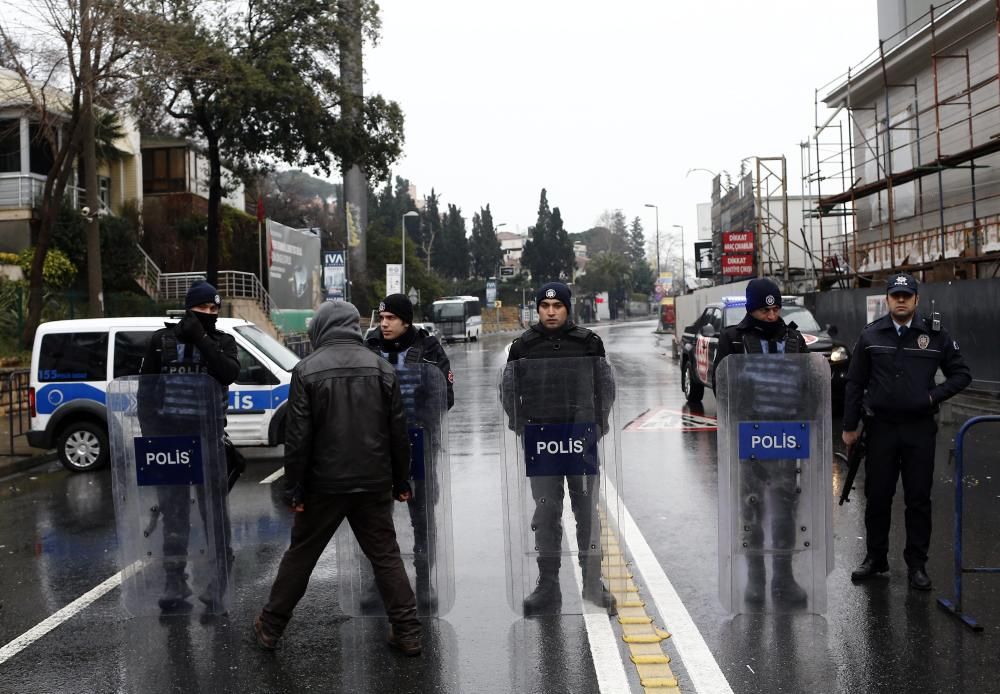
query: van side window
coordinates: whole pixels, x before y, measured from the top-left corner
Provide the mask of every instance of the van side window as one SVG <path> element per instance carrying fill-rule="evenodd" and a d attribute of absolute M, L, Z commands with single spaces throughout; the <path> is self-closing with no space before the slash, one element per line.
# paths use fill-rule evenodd
<path fill-rule="evenodd" d="M 69 381 L 104 381 L 107 377 L 108 332 L 95 333 L 53 333 L 44 336 L 41 343 L 38 367 L 38 378 L 40 382 Z"/>
<path fill-rule="evenodd" d="M 153 332 L 149 331 L 139 331 L 123 332 L 116 332 L 114 348 L 114 377 L 140 374 L 140 368 Z"/>
<path fill-rule="evenodd" d="M 240 370 L 235 384 L 244 385 L 275 385 L 279 383 L 278 379 L 253 356 L 241 346 L 237 345 L 238 355 Z"/>

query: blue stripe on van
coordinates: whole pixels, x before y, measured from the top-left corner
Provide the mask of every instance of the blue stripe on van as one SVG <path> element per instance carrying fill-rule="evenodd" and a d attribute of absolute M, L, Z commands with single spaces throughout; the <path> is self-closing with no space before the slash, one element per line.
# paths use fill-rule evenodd
<path fill-rule="evenodd" d="M 288 384 L 284 384 L 277 387 L 272 390 L 272 408 L 276 408 L 288 399 L 290 387 Z"/>
<path fill-rule="evenodd" d="M 51 414 L 60 406 L 66 402 L 83 399 L 92 400 L 102 405 L 106 405 L 106 395 L 105 391 L 85 383 L 57 383 L 45 385 L 36 392 L 36 410 L 39 415 L 46 415 Z"/>

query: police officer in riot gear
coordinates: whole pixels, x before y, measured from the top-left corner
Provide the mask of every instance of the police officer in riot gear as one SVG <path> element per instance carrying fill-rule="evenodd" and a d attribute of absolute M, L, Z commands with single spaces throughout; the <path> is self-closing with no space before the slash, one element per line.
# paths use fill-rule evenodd
<path fill-rule="evenodd" d="M 741 476 L 742 487 L 740 491 L 744 506 L 743 515 L 748 521 L 750 549 L 759 549 L 763 544 L 765 530 L 761 521 L 766 512 L 772 519 L 771 535 L 775 548 L 791 550 L 795 541 L 795 509 L 798 503 L 796 477 L 799 472 L 798 461 L 747 461 L 743 463 L 747 474 Z M 779 287 L 768 278 L 750 280 L 746 289 L 746 315 L 740 323 L 726 328 L 719 337 L 714 366 L 716 370 L 723 359 L 730 354 L 787 354 L 808 352 L 805 340 L 794 322 L 786 323 L 781 317 L 782 299 Z M 772 559 L 771 593 L 774 599 L 788 605 L 805 605 L 808 599 L 806 592 L 794 579 L 791 554 L 777 552 Z M 748 558 L 748 579 L 745 598 L 748 603 L 760 605 L 765 601 L 766 568 L 763 554 L 750 554 Z M 762 388 L 780 389 L 777 400 L 792 406 L 799 401 L 797 388 L 779 375 L 763 372 L 759 374 Z M 788 412 L 762 412 L 757 405 L 758 414 L 763 416 L 786 417 Z"/>
<path fill-rule="evenodd" d="M 568 286 L 560 282 L 550 282 L 540 288 L 535 297 L 539 321 L 514 340 L 509 350 L 508 363 L 522 359 L 560 359 L 578 357 L 606 357 L 602 339 L 589 329 L 576 325 L 570 320 L 571 292 Z M 559 578 L 562 531 L 561 521 L 564 493 L 563 476 L 539 476 L 530 480 L 535 509 L 531 522 L 538 551 L 539 578 L 535 590 L 524 600 L 523 609 L 526 616 L 548 613 L 560 607 L 562 600 Z M 577 526 L 577 536 L 583 579 L 583 598 L 615 614 L 617 602 L 601 581 L 600 520 L 597 513 L 600 475 L 574 475 L 565 477 Z M 565 395 L 574 391 L 546 381 L 549 374 L 537 373 L 539 387 L 530 389 L 536 401 L 516 404 L 506 400 L 503 404 L 508 416 L 516 410 L 519 419 L 560 422 L 559 412 L 564 412 L 568 421 L 581 417 L 595 421 L 602 428 L 601 435 L 607 431 L 612 402 L 599 402 L 597 412 L 575 412 L 580 408 L 593 408 L 593 403 L 565 403 Z M 566 371 L 574 379 L 594 379 L 592 392 L 607 393 L 613 398 L 613 381 L 607 363 L 601 362 L 607 371 L 595 366 L 592 374 L 574 370 Z M 511 383 L 503 388 L 505 400 L 514 395 Z M 525 421 L 512 421 L 511 425 L 520 431 Z"/>
<path fill-rule="evenodd" d="M 931 496 L 937 426 L 934 418 L 939 404 L 968 386 L 972 378 L 956 343 L 940 326 L 938 319 L 918 317 L 919 292 L 916 278 L 903 272 L 889 277 L 886 290 L 889 313 L 866 326 L 859 337 L 847 377 L 842 439 L 849 447 L 857 442 L 863 409 L 873 414 L 866 418 L 867 442 L 865 493 L 866 556 L 859 568 L 852 573 L 852 581 L 863 581 L 888 571 L 888 546 L 892 500 L 900 475 L 904 490 L 906 541 L 904 553 L 911 588 L 927 591 L 933 587 L 925 569 L 931 532 Z M 935 375 L 939 367 L 947 379 L 936 386 Z"/>
<path fill-rule="evenodd" d="M 141 368 L 141 375 L 208 374 L 218 382 L 219 411 L 224 413 L 228 405 L 228 386 L 237 379 L 240 367 L 234 338 L 215 328 L 222 301 L 216 288 L 205 281 L 195 281 L 185 296 L 185 314 L 179 323 L 168 323 L 152 335 Z M 170 558 L 186 555 L 190 531 L 189 493 L 187 489 L 168 486 L 157 487 L 163 527 L 166 578 L 164 592 L 159 604 L 163 611 L 179 610 L 189 606 L 186 600 L 192 593 L 187 581 L 186 561 Z M 159 417 L 169 418 L 174 429 L 178 423 L 190 418 L 192 431 L 199 431 L 198 417 L 202 409 L 191 405 L 193 398 L 199 397 L 197 390 L 185 390 L 185 380 L 163 378 L 158 382 L 156 394 L 141 387 L 139 394 L 140 419 L 144 433 L 155 433 Z M 218 597 L 217 593 L 225 588 L 214 581 L 198 599 L 210 606 Z M 224 523 L 230 562 L 232 553 L 228 548 L 229 528 L 228 517 Z M 225 428 L 225 414 L 219 429 Z"/>
<path fill-rule="evenodd" d="M 375 352 L 380 354 L 392 364 L 397 373 L 408 426 L 421 426 L 422 420 L 421 414 L 422 406 L 420 364 L 427 363 L 434 364 L 441 372 L 447 384 L 447 404 L 449 409 L 454 406 L 453 376 L 447 354 L 437 338 L 413 326 L 413 308 L 407 296 L 397 293 L 385 297 L 379 305 L 379 333 L 368 338 L 365 344 Z M 428 520 L 433 517 L 438 491 L 432 481 L 421 479 L 411 479 L 412 494 L 407 504 L 414 533 L 414 546 L 417 602 L 420 607 L 432 610 L 436 605 L 436 599 L 429 578 L 430 568 L 435 558 L 428 553 L 428 533 Z"/>

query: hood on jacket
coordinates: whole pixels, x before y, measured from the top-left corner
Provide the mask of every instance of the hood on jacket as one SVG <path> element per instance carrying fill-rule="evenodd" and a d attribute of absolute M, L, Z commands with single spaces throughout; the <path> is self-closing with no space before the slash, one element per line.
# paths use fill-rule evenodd
<path fill-rule="evenodd" d="M 337 340 L 353 340 L 361 343 L 362 337 L 360 329 L 360 316 L 356 307 L 351 303 L 343 301 L 328 301 L 321 304 L 309 325 L 308 334 L 313 348 L 317 348 L 322 345 Z"/>

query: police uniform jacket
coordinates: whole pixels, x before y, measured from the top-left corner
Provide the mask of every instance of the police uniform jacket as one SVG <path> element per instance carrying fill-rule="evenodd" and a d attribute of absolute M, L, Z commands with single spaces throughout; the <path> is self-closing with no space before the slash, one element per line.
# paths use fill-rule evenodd
<path fill-rule="evenodd" d="M 567 321 L 561 328 L 549 332 L 536 323 L 514 340 L 510 348 L 503 379 L 503 406 L 511 421 L 511 426 L 520 430 L 525 422 L 578 422 L 595 421 L 607 431 L 611 409 L 615 396 L 615 387 L 610 367 L 605 360 L 606 354 L 602 339 L 591 330 Z M 594 357 L 585 369 L 575 358 Z M 522 360 L 559 360 L 533 364 Z"/>
<path fill-rule="evenodd" d="M 174 374 L 206 374 L 214 378 L 219 385 L 218 393 L 223 426 L 228 405 L 228 386 L 237 380 L 240 370 L 236 343 L 232 336 L 213 328 L 196 340 L 190 340 L 181 334 L 180 323 L 166 323 L 165 327 L 152 334 L 140 370 L 141 375 L 165 375 L 157 382 L 155 392 L 149 390 L 145 381 L 140 384 L 139 399 L 140 419 L 148 425 L 157 415 L 198 417 L 205 411 L 192 402 L 203 394 L 183 379 L 169 379 Z"/>
<path fill-rule="evenodd" d="M 970 372 L 956 344 L 945 330 L 932 331 L 930 319 L 914 316 L 907 332 L 900 339 L 892 317 L 888 314 L 864 327 L 855 348 L 847 377 L 843 427 L 845 431 L 857 430 L 864 405 L 877 417 L 900 421 L 906 418 L 931 416 L 937 411 L 939 403 L 957 394 L 971 382 Z M 939 367 L 947 379 L 935 386 L 935 375 Z"/>
<path fill-rule="evenodd" d="M 454 376 L 450 366 L 450 361 L 440 341 L 422 328 L 418 329 L 411 326 L 408 330 L 416 332 L 411 345 L 388 343 L 384 342 L 378 331 L 366 340 L 365 345 L 375 352 L 384 355 L 389 352 L 396 351 L 403 354 L 403 367 L 423 363 L 433 364 L 439 369 L 445 378 L 447 385 L 447 405 L 450 410 L 454 404 L 454 392 L 453 388 Z"/>
<path fill-rule="evenodd" d="M 737 399 L 737 407 L 745 411 L 753 411 L 759 416 L 794 416 L 800 414 L 811 416 L 811 407 L 806 407 L 804 402 L 800 374 L 789 372 L 786 364 L 778 362 L 755 365 L 755 370 L 746 381 L 753 386 L 748 391 L 729 394 Z M 782 343 L 781 352 L 787 354 L 801 354 L 809 352 L 804 338 L 794 322 L 786 323 L 781 319 L 775 334 L 769 339 L 755 327 L 749 312 L 740 323 L 726 327 L 719 337 L 713 368 L 715 375 L 722 360 L 730 354 L 765 354 L 765 344 L 769 342 Z M 713 381 L 713 392 L 717 382 L 717 376 Z"/>

